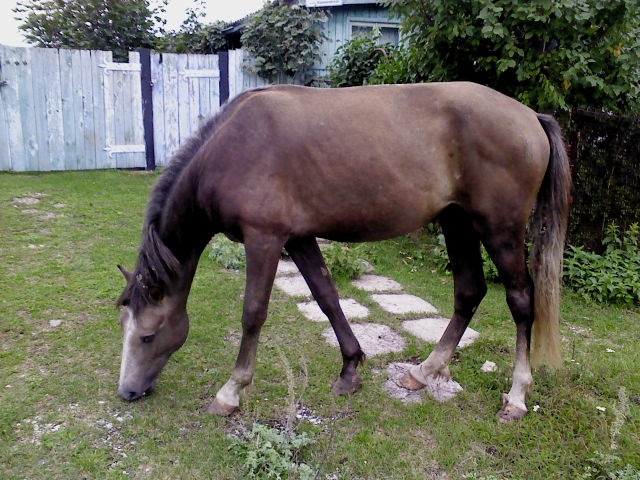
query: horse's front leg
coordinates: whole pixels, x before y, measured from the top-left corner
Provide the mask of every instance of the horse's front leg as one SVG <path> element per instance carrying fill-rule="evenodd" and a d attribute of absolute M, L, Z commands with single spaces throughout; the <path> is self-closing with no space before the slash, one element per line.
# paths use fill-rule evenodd
<path fill-rule="evenodd" d="M 365 356 L 339 304 L 339 296 L 325 263 L 315 238 L 310 237 L 289 241 L 285 247 L 303 276 L 319 306 L 330 322 L 338 340 L 343 359 L 343 366 L 339 377 L 333 384 L 332 389 L 335 394 L 352 394 L 361 386 L 362 381 L 356 370 L 358 365 L 364 360 Z"/>
<path fill-rule="evenodd" d="M 240 391 L 251 383 L 255 368 L 255 361 L 260 331 L 267 317 L 268 304 L 280 256 L 284 242 L 276 237 L 266 237 L 258 234 L 248 235 L 246 231 L 244 240 L 247 261 L 245 294 L 242 318 L 242 335 L 238 357 L 231 377 L 217 393 L 214 400 L 207 409 L 208 413 L 213 413 L 221 415 L 229 415 L 239 409 L 240 399 Z"/>

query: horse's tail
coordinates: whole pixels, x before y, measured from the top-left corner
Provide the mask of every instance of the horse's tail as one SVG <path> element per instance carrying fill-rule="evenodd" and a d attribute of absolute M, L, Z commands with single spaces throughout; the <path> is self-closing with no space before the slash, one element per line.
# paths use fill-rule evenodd
<path fill-rule="evenodd" d="M 559 124 L 550 115 L 538 114 L 538 118 L 549 140 L 550 148 L 549 164 L 539 192 L 531 227 L 533 245 L 530 257 L 530 266 L 534 284 L 534 304 L 535 320 L 533 326 L 533 340 L 532 349 L 534 366 L 546 365 L 550 367 L 559 367 L 562 361 L 560 350 L 560 294 L 563 254 L 572 184 L 569 161 Z"/>

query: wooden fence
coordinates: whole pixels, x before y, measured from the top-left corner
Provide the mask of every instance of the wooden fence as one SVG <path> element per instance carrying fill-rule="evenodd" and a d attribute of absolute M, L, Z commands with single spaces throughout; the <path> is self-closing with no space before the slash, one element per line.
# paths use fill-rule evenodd
<path fill-rule="evenodd" d="M 205 119 L 216 113 L 225 101 L 246 89 L 265 84 L 257 76 L 247 74 L 243 68 L 244 54 L 241 50 L 215 55 L 165 54 L 145 50 L 130 53 L 129 63 L 113 63 L 111 52 L 11 47 L 0 45 L 0 171 L 43 171 L 121 168 L 149 168 L 166 164 L 177 147 L 197 129 Z"/>

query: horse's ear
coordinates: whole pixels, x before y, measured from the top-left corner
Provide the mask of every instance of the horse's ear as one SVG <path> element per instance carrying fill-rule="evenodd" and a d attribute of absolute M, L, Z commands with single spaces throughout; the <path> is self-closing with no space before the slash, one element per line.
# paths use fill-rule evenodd
<path fill-rule="evenodd" d="M 117 267 L 123 275 L 127 283 L 129 283 L 133 275 L 132 273 L 125 269 L 126 268 L 119 264 L 118 263 Z"/>

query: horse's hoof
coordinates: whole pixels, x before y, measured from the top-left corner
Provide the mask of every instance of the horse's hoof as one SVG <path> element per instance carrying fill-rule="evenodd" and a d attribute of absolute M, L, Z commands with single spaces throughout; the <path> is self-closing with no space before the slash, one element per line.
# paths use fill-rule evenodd
<path fill-rule="evenodd" d="M 503 405 L 501 409 L 498 413 L 498 416 L 501 423 L 509 423 L 520 420 L 524 418 L 528 411 L 526 407 L 522 402 L 516 401 L 511 401 L 509 394 L 503 394 Z"/>
<path fill-rule="evenodd" d="M 408 390 L 413 390 L 411 391 L 419 390 L 426 387 L 426 385 L 419 381 L 408 371 L 397 380 L 397 385 Z"/>
<path fill-rule="evenodd" d="M 207 413 L 212 414 L 223 416 L 229 416 L 238 411 L 240 407 L 236 406 L 227 404 L 223 402 L 217 398 L 214 398 L 207 408 Z"/>
<path fill-rule="evenodd" d="M 355 393 L 362 385 L 362 380 L 360 376 L 356 374 L 354 374 L 350 382 L 342 377 L 339 377 L 332 385 L 332 392 L 337 395 L 347 395 Z"/>

